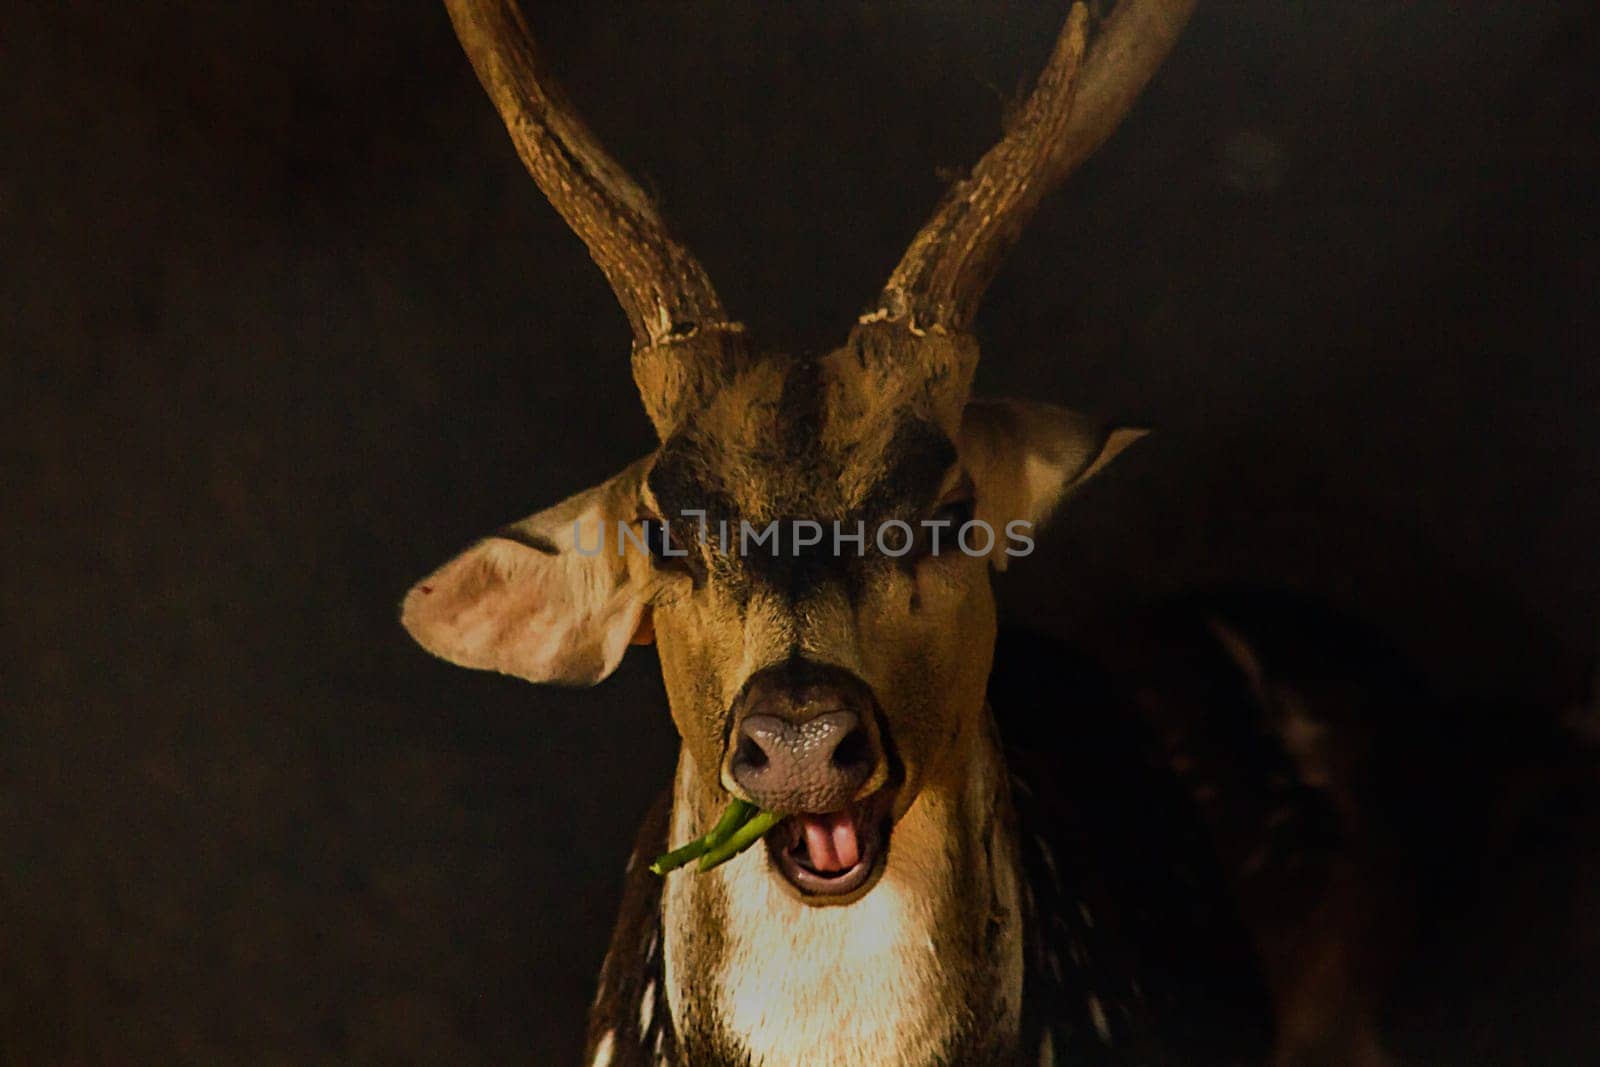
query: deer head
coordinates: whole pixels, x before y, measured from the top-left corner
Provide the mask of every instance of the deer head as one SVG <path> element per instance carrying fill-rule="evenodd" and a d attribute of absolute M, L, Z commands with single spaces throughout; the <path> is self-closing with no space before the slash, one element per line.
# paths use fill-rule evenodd
<path fill-rule="evenodd" d="M 805 904 L 850 903 L 868 891 L 881 871 L 892 828 L 933 781 L 957 781 L 981 719 L 996 625 L 990 577 L 1068 494 L 1138 436 L 1042 402 L 969 399 L 979 348 L 970 329 L 981 298 L 1007 250 L 1047 192 L 1108 136 L 1173 43 L 1193 0 L 1123 0 L 1093 36 L 1084 4 L 1075 3 L 1037 85 L 1003 139 L 951 190 L 837 349 L 816 359 L 765 352 L 724 308 L 700 263 L 669 234 L 651 201 L 600 146 L 552 81 L 532 35 L 511 0 L 447 0 L 454 27 L 529 172 L 605 273 L 633 329 L 632 374 L 661 444 L 609 480 L 488 536 L 415 586 L 403 601 L 403 625 L 427 650 L 462 666 L 500 671 L 538 683 L 594 684 L 612 673 L 630 643 L 657 643 L 672 716 L 684 744 L 680 775 L 710 805 L 734 795 L 794 817 L 771 851 L 772 878 Z"/>

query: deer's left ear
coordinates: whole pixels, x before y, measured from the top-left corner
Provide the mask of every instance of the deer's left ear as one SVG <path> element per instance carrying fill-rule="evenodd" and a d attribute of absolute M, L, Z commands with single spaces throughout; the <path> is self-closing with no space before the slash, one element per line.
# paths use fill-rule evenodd
<path fill-rule="evenodd" d="M 649 640 L 648 593 L 652 572 L 648 559 L 637 544 L 620 536 L 618 522 L 631 524 L 637 516 L 639 482 L 647 462 L 642 460 L 607 481 L 485 538 L 415 585 L 403 600 L 401 622 L 414 639 L 431 653 L 464 667 L 493 670 L 541 683 L 594 684 L 613 672 L 632 639 Z"/>
<path fill-rule="evenodd" d="M 1057 406 L 1038 402 L 1002 399 L 970 401 L 964 410 L 958 446 L 963 465 L 972 478 L 976 491 L 976 517 L 995 529 L 999 546 L 1006 545 L 1007 525 L 1018 521 L 1029 524 L 1025 533 L 1046 522 L 1062 500 L 1074 489 L 1105 467 L 1117 455 L 1148 432 L 1144 429 L 1109 427 L 1095 418 Z M 1003 546 L 991 555 L 996 567 L 1003 570 L 1007 559 Z"/>

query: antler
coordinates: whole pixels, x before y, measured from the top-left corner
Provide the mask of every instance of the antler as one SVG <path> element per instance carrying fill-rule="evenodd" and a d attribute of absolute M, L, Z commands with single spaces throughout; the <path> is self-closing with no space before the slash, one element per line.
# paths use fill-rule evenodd
<path fill-rule="evenodd" d="M 1039 80 L 1008 133 L 947 194 L 929 222 L 919 231 L 881 293 L 876 308 L 862 317 L 862 322 L 903 321 L 915 331 L 966 331 L 1009 246 L 1017 239 L 1043 197 L 1107 139 L 1170 50 L 1197 0 L 1119 0 L 1085 56 L 1088 15 L 1084 3 L 1074 4 Z"/>
<path fill-rule="evenodd" d="M 730 319 L 699 261 L 671 236 L 646 193 L 603 148 L 554 81 L 515 0 L 445 0 L 452 23 L 477 76 L 502 117 L 522 161 L 547 199 L 583 242 L 606 277 L 629 320 L 634 336 L 634 371 L 647 411 L 663 435 L 675 424 L 679 400 L 715 371 L 714 363 L 730 350 L 728 334 L 739 334 L 743 327 Z"/>

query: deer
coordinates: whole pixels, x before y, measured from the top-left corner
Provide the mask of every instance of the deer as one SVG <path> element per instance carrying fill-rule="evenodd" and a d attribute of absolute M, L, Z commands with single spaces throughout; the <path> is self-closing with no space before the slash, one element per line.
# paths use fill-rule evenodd
<path fill-rule="evenodd" d="M 1013 563 L 1015 540 L 949 551 L 954 534 L 971 526 L 1031 531 L 1145 433 L 1042 401 L 972 398 L 978 307 L 1004 256 L 1047 195 L 1111 135 L 1178 40 L 1195 0 L 1121 0 L 1101 19 L 1073 2 L 1038 80 L 998 142 L 947 193 L 838 347 L 819 355 L 767 351 L 724 306 L 700 262 L 669 232 L 654 203 L 598 141 L 563 94 L 514 0 L 445 0 L 455 32 L 527 170 L 607 279 L 632 329 L 631 372 L 659 446 L 606 481 L 488 535 L 420 581 L 403 598 L 401 624 L 425 650 L 452 663 L 544 684 L 593 685 L 611 675 L 630 646 L 654 644 L 680 748 L 673 780 L 641 828 L 587 1031 L 589 1064 L 952 1064 L 1242 1061 L 1266 1056 L 1262 979 L 1198 820 L 1127 785 L 1117 833 L 1104 834 L 1052 799 L 1066 779 L 1095 779 L 1111 790 L 1146 778 L 1103 771 L 1125 747 L 1113 730 L 1070 748 L 1076 772 L 1064 775 L 1029 731 L 1060 712 L 1047 705 L 1002 714 L 993 671 L 999 627 L 991 574 Z M 733 799 L 780 817 L 758 845 L 707 872 L 650 873 L 648 857 L 701 836 Z M 750 551 L 730 551 L 726 529 L 803 521 L 862 531 L 847 549 L 793 533 Z M 1184 901 L 1154 939 L 1126 937 L 1158 909 L 1129 902 L 1165 892 Z M 1094 680 L 1051 658 L 1052 686 L 1089 708 Z M 1161 983 L 1190 965 L 1203 1000 L 1175 1013 Z M 1090 852 L 1111 840 L 1133 876 L 1095 880 Z M 910 533 L 887 548 L 870 533 L 896 522 Z M 1167 822 L 1140 813 L 1144 808 L 1181 813 Z"/>

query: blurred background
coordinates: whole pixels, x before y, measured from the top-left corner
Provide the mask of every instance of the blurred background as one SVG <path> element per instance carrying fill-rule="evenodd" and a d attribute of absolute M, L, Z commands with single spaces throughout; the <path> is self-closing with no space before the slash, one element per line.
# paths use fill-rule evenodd
<path fill-rule="evenodd" d="M 654 443 L 627 374 L 628 329 L 602 278 L 524 173 L 437 4 L 242 0 L 227 4 L 12 3 L 0 52 L 0 382 L 5 400 L 0 661 L 0 1059 L 9 1062 L 572 1062 L 638 817 L 669 776 L 675 741 L 649 648 L 595 691 L 544 690 L 431 662 L 394 622 L 403 589 L 476 536 L 610 475 Z M 1042 210 L 992 289 L 981 319 L 980 391 L 1052 399 L 1155 426 L 1000 585 L 1006 616 L 1070 636 L 1136 604 L 1218 581 L 1248 581 L 1312 594 L 1381 629 L 1447 701 L 1472 701 L 1507 738 L 1586 704 L 1600 639 L 1600 304 L 1600 14 L 1580 1 L 1239 0 L 1206 5 L 1122 131 Z M 734 3 L 524 4 L 563 79 L 603 140 L 654 193 L 737 313 L 772 347 L 823 351 L 838 343 L 951 177 L 984 151 L 1049 50 L 1065 3 Z"/>

